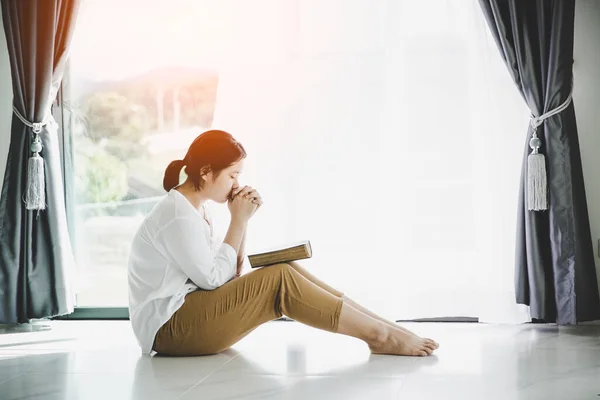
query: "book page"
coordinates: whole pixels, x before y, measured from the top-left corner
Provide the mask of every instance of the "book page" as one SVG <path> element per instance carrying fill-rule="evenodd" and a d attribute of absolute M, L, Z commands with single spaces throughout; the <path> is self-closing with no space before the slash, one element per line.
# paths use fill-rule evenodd
<path fill-rule="evenodd" d="M 305 246 L 307 245 L 309 241 L 307 240 L 301 240 L 303 241 L 294 242 L 282 245 L 280 245 L 264 249 L 259 251 L 249 252 L 248 253 L 249 256 L 254 255 L 274 252 L 290 248 L 301 246 Z"/>

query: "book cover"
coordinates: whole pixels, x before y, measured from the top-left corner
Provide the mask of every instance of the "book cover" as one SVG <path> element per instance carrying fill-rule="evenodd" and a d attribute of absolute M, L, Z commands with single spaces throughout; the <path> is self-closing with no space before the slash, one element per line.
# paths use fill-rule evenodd
<path fill-rule="evenodd" d="M 252 268 L 256 268 L 286 262 L 310 258 L 312 257 L 312 250 L 309 239 L 297 243 L 282 245 L 247 255 Z"/>

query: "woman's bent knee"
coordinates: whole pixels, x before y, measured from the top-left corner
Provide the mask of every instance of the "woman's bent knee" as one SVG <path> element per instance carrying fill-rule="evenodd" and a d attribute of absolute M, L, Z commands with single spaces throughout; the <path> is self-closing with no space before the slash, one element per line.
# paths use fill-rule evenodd
<path fill-rule="evenodd" d="M 267 267 L 267 268 L 271 268 L 275 270 L 287 270 L 292 269 L 291 265 L 288 263 L 279 263 Z"/>
<path fill-rule="evenodd" d="M 283 276 L 290 273 L 293 269 L 288 263 L 279 263 L 277 264 L 276 264 L 264 267 L 262 269 L 266 274 L 273 275 L 279 277 Z"/>

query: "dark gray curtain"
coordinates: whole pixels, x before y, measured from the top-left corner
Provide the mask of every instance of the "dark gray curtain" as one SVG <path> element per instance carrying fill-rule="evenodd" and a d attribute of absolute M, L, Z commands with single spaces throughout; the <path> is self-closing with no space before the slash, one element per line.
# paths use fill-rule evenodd
<path fill-rule="evenodd" d="M 518 303 L 529 305 L 533 319 L 561 324 L 574 324 L 585 321 L 600 319 L 600 301 L 597 284 L 593 250 L 574 107 L 572 102 L 567 109 L 547 119 L 537 132 L 542 142 L 541 151 L 546 157 L 549 202 L 548 211 L 528 211 L 526 201 L 527 158 L 532 131 L 531 126 L 527 134 L 519 201 L 516 259 L 516 290 Z M 538 117 L 562 104 L 567 98 L 571 90 L 572 77 L 574 25 L 574 0 L 480 0 L 480 4 L 492 33 L 513 79 L 534 116 Z"/>
<path fill-rule="evenodd" d="M 59 315 L 73 312 L 74 298 L 71 288 L 71 277 L 74 267 L 73 257 L 67 232 L 57 133 L 54 124 L 48 124 L 40 134 L 43 146 L 41 153 L 45 163 L 46 209 L 40 212 L 26 210 L 23 198 L 26 185 L 27 166 L 33 134 L 31 129 L 13 114 L 11 132 L 0 132 L 3 136 L 10 134 L 10 145 L 0 201 L 0 323 L 23 323 L 32 319 Z M 10 60 L 13 89 L 13 105 L 28 122 L 40 122 L 48 112 L 56 95 L 64 69 L 79 4 L 79 0 L 1 0 L 2 16 Z"/>

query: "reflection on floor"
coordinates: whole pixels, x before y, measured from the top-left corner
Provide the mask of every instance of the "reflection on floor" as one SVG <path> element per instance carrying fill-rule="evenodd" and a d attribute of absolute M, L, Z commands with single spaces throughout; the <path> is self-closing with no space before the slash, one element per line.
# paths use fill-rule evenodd
<path fill-rule="evenodd" d="M 465 323 L 413 323 L 404 325 L 420 334 L 435 338 L 442 345 L 435 356 L 424 358 L 371 355 L 364 343 L 352 338 L 316 330 L 297 323 L 276 321 L 263 325 L 229 350 L 214 356 L 177 358 L 141 355 L 127 321 L 53 321 L 50 330 L 44 330 L 44 323 L 33 332 L 14 332 L 0 327 L 0 399 L 109 399 L 311 399 L 558 399 L 562 400 L 597 399 L 600 394 L 600 326 L 559 327 L 550 325 L 492 325 Z"/>

